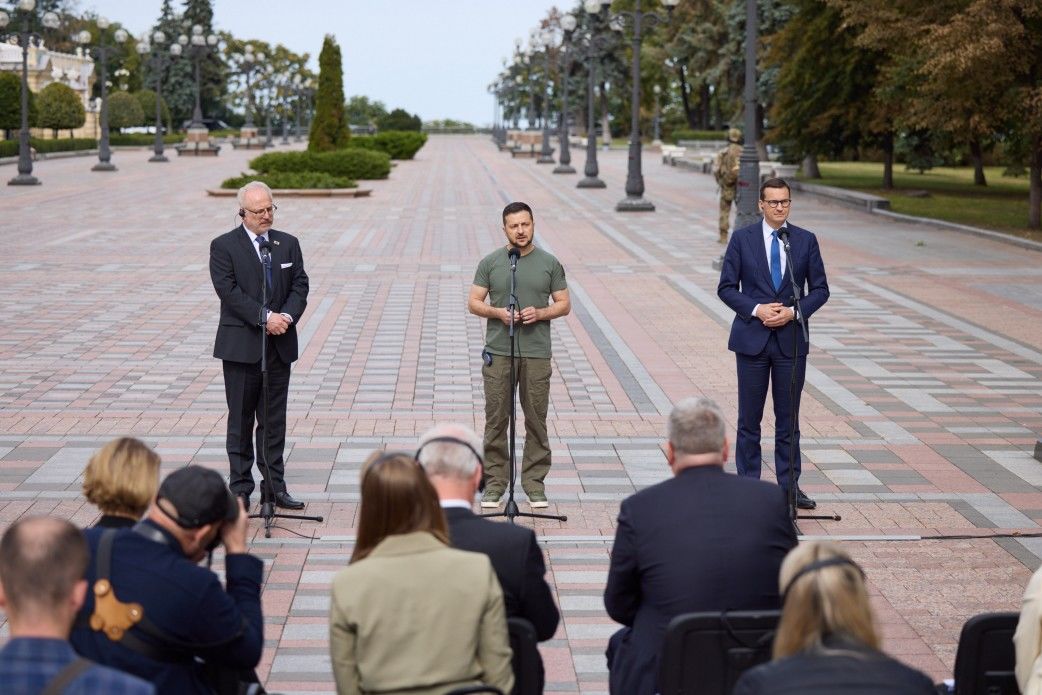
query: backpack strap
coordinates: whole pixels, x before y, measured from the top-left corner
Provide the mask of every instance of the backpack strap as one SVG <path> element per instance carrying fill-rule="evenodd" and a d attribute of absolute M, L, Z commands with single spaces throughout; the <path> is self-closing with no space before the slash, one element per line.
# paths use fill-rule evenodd
<path fill-rule="evenodd" d="M 41 691 L 40 695 L 61 695 L 71 683 L 94 664 L 90 660 L 80 657 L 66 665 L 66 666 L 47 682 L 45 688 Z"/>

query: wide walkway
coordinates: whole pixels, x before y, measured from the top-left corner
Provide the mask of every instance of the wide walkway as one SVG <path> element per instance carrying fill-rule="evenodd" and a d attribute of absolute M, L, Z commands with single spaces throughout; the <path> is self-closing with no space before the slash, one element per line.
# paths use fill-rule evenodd
<path fill-rule="evenodd" d="M 331 693 L 326 622 L 330 577 L 347 562 L 353 540 L 359 463 L 376 447 L 408 448 L 431 424 L 452 420 L 482 428 L 481 322 L 465 313 L 465 297 L 478 259 L 503 242 L 499 214 L 505 202 L 523 198 L 536 209 L 537 242 L 557 255 L 567 269 L 574 312 L 552 327 L 555 351 L 550 422 L 555 464 L 547 484 L 552 507 L 570 520 L 537 523 L 564 620 L 554 640 L 543 645 L 549 693 L 606 692 L 604 645 L 614 628 L 600 603 L 618 501 L 669 474 L 660 447 L 671 402 L 701 393 L 720 401 L 733 428 L 736 411 L 734 358 L 725 348 L 731 312 L 715 297 L 716 201 L 712 178 L 662 166 L 651 153 L 644 157 L 647 195 L 659 208 L 654 214 L 614 213 L 625 179 L 626 152 L 600 153 L 607 190 L 576 190 L 577 176 L 552 176 L 551 167 L 499 153 L 486 137 L 432 137 L 415 161 L 401 162 L 368 199 L 281 199 L 276 226 L 300 236 L 312 289 L 291 390 L 287 466 L 290 487 L 325 524 L 288 523 L 269 541 L 253 527 L 252 549 L 266 561 L 267 648 L 261 670 L 271 691 Z M 806 490 L 843 521 L 801 523 L 805 535 L 839 535 L 868 574 L 887 649 L 939 679 L 950 676 L 959 629 L 966 617 L 985 610 L 1013 610 L 1042 554 L 1040 540 L 868 540 L 864 538 L 1041 530 L 1042 467 L 1031 454 L 1042 425 L 1042 253 L 927 226 L 898 224 L 796 195 L 791 220 L 819 234 L 833 298 L 813 319 L 812 353 L 802 415 Z M 90 454 L 110 437 L 133 433 L 159 449 L 166 471 L 192 461 L 224 471 L 224 397 L 219 363 L 210 356 L 219 307 L 206 270 L 209 239 L 238 223 L 234 200 L 206 197 L 204 190 L 245 169 L 250 154 L 227 149 L 215 160 L 175 159 L 164 165 L 148 164 L 146 152 L 116 152 L 116 174 L 91 173 L 89 157 L 44 161 L 35 168 L 44 185 L 31 189 L 0 186 L 4 247 L 5 328 L 0 334 L 0 518 L 5 523 L 27 513 L 54 513 L 89 525 L 96 513 L 80 496 L 80 472 Z M 573 152 L 573 163 L 582 171 L 583 152 Z"/>

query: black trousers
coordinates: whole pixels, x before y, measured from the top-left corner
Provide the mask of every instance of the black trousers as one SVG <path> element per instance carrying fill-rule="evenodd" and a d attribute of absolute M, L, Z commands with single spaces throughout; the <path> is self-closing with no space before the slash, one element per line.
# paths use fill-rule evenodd
<path fill-rule="evenodd" d="M 262 383 L 261 362 L 249 364 L 223 360 L 223 367 L 228 416 L 226 445 L 230 466 L 229 487 L 233 493 L 250 495 L 255 487 L 252 471 L 254 460 L 254 438 L 257 451 L 261 451 L 267 436 L 266 461 L 270 477 L 266 474 L 264 466 L 258 461 L 258 468 L 262 476 L 270 482 L 274 493 L 286 491 L 284 457 L 287 401 L 291 370 L 290 365 L 282 361 L 275 350 L 270 350 L 268 360 L 269 399 L 265 424 Z M 266 496 L 269 487 L 265 484 L 261 489 L 262 496 Z"/>

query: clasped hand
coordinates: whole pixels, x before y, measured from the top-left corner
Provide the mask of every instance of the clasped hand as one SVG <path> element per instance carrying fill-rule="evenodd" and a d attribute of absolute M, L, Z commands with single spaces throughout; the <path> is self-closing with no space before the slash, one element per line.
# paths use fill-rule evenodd
<path fill-rule="evenodd" d="M 289 323 L 285 317 L 280 314 L 273 311 L 268 317 L 266 324 L 266 332 L 270 335 L 274 335 L 276 336 L 284 334 L 288 329 Z"/>
<path fill-rule="evenodd" d="M 762 321 L 763 325 L 769 328 L 780 328 L 793 320 L 794 314 L 793 310 L 780 303 L 774 302 L 775 303 L 762 304 L 757 308 L 756 315 Z"/>
<path fill-rule="evenodd" d="M 523 325 L 527 325 L 535 323 L 540 320 L 539 315 L 539 310 L 531 306 L 514 312 L 514 321 Z M 510 310 L 507 308 L 502 308 L 500 318 L 504 324 L 509 326 L 511 319 Z"/>

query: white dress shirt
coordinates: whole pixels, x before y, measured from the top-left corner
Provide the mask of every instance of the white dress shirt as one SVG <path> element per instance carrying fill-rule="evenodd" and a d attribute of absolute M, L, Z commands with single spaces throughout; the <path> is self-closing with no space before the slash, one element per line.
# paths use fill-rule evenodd
<path fill-rule="evenodd" d="M 260 251 L 260 239 L 266 241 L 270 241 L 265 234 L 257 234 L 251 231 L 243 222 L 242 226 L 250 241 L 257 255 L 259 261 L 263 263 Z M 291 325 L 293 322 L 293 317 L 287 313 L 281 311 L 279 315 L 283 316 Z M 271 313 L 270 309 L 265 316 L 269 317 Z"/>
<path fill-rule="evenodd" d="M 768 262 L 768 266 L 770 269 L 771 255 L 772 237 L 775 230 L 768 224 L 765 218 L 762 221 L 762 232 L 764 241 L 765 251 Z M 778 241 L 782 276 L 784 286 L 786 274 L 786 256 L 781 239 L 779 237 Z M 755 304 L 751 315 L 755 318 L 760 304 Z M 795 307 L 789 307 L 794 317 L 795 317 Z M 783 223 L 779 230 L 783 229 L 787 226 Z"/>

